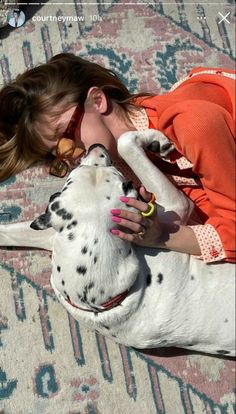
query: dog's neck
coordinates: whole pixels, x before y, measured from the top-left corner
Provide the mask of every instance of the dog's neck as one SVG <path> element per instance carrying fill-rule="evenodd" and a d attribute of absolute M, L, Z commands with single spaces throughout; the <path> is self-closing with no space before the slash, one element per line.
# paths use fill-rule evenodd
<path fill-rule="evenodd" d="M 70 278 L 70 284 L 74 284 L 76 295 L 69 297 L 69 301 L 78 308 L 89 309 L 96 311 L 108 309 L 113 307 L 124 299 L 127 295 L 129 290 L 133 285 L 138 275 L 139 269 L 139 263 L 135 252 L 130 243 L 117 238 L 111 234 L 109 230 L 104 231 L 101 227 L 94 225 L 94 223 L 88 223 L 79 225 L 74 229 L 73 234 L 74 240 L 69 244 L 65 242 L 65 236 L 68 240 L 68 232 L 63 232 L 58 234 L 58 238 L 54 250 L 55 274 L 62 255 L 67 258 L 65 270 Z"/>

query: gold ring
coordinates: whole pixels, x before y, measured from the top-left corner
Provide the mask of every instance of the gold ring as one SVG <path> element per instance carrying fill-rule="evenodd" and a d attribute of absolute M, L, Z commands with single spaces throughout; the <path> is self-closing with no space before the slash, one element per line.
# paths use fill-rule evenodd
<path fill-rule="evenodd" d="M 151 217 L 155 211 L 156 205 L 151 202 L 148 203 L 149 209 L 145 212 L 141 212 L 141 215 L 144 217 Z"/>

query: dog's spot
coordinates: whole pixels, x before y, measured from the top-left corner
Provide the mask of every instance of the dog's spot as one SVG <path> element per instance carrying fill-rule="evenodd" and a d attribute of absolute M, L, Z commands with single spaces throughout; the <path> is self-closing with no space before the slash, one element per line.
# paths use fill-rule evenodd
<path fill-rule="evenodd" d="M 104 293 L 104 289 L 101 289 L 100 292 L 101 295 L 104 295 L 105 291 Z"/>
<path fill-rule="evenodd" d="M 106 182 L 110 182 L 110 180 L 108 179 L 106 179 Z"/>
<path fill-rule="evenodd" d="M 89 289 L 93 288 L 94 286 L 94 282 L 90 282 L 92 283 L 89 283 L 88 288 Z"/>
<path fill-rule="evenodd" d="M 77 225 L 77 221 L 75 220 L 71 222 L 67 227 L 68 230 L 71 230 L 71 228 Z"/>
<path fill-rule="evenodd" d="M 75 238 L 75 237 L 74 233 L 69 233 L 68 238 L 70 240 L 74 240 Z"/>
<path fill-rule="evenodd" d="M 98 242 L 98 238 L 95 238 L 94 240 L 94 244 L 97 244 Z"/>
<path fill-rule="evenodd" d="M 88 290 L 86 285 L 85 288 L 83 292 L 83 301 L 86 302 L 87 302 L 87 295 L 88 291 L 87 293 Z"/>
<path fill-rule="evenodd" d="M 60 272 L 61 271 L 61 267 L 59 266 L 57 266 L 57 271 Z"/>
<path fill-rule="evenodd" d="M 62 216 L 67 214 L 67 211 L 63 208 L 62 208 L 56 211 L 56 213 L 57 215 Z M 55 204 L 54 202 L 52 206 Z"/>
<path fill-rule="evenodd" d="M 94 166 L 96 166 L 96 167 L 100 165 L 97 163 L 95 163 Z"/>
<path fill-rule="evenodd" d="M 65 285 L 65 281 L 63 279 L 62 282 L 61 282 L 63 286 Z"/>
<path fill-rule="evenodd" d="M 65 213 L 67 214 L 63 214 L 62 218 L 65 220 L 71 220 L 73 217 L 71 213 Z"/>
<path fill-rule="evenodd" d="M 59 232 L 62 232 L 64 229 L 64 227 L 61 227 L 59 230 Z"/>
<path fill-rule="evenodd" d="M 88 249 L 85 245 L 81 250 L 82 255 L 83 254 L 86 254 L 88 250 Z"/>
<path fill-rule="evenodd" d="M 128 256 L 129 255 L 132 253 L 132 249 L 130 248 L 128 252 Z"/>
<path fill-rule="evenodd" d="M 110 196 L 106 196 L 106 199 L 110 200 Z"/>
<path fill-rule="evenodd" d="M 52 211 L 55 211 L 59 209 L 60 207 L 60 205 L 58 201 L 56 201 L 52 203 L 51 207 L 50 207 Z"/>
<path fill-rule="evenodd" d="M 76 270 L 77 272 L 78 273 L 84 275 L 86 274 L 87 270 L 88 269 L 84 266 L 77 266 Z"/>
<path fill-rule="evenodd" d="M 97 261 L 97 257 L 95 255 L 94 259 L 94 263 L 95 265 Z"/>
<path fill-rule="evenodd" d="M 108 325 L 101 324 L 102 327 L 108 330 L 110 330 L 110 327 L 106 326 Z"/>
<path fill-rule="evenodd" d="M 195 277 L 193 276 L 191 276 L 191 280 L 195 280 Z"/>
<path fill-rule="evenodd" d="M 90 251 L 89 254 L 90 257 L 92 255 L 92 251 Z"/>
<path fill-rule="evenodd" d="M 94 316 L 98 316 L 98 312 L 94 312 Z"/>
<path fill-rule="evenodd" d="M 146 286 L 150 286 L 152 277 L 151 274 L 148 274 L 146 277 Z"/>
<path fill-rule="evenodd" d="M 93 303 L 94 304 L 96 300 L 94 297 L 91 299 L 92 304 Z"/>
<path fill-rule="evenodd" d="M 162 283 L 163 279 L 163 274 L 161 273 L 160 272 L 157 276 L 157 281 L 160 285 Z"/>
<path fill-rule="evenodd" d="M 218 350 L 216 351 L 218 354 L 225 355 L 230 354 L 230 351 L 222 350 Z"/>
<path fill-rule="evenodd" d="M 51 203 L 59 196 L 60 196 L 61 193 L 59 192 L 57 192 L 52 195 L 51 196 L 49 200 L 49 203 Z"/>
<path fill-rule="evenodd" d="M 227 323 L 228 321 L 228 319 L 226 319 L 225 318 L 224 323 Z"/>
<path fill-rule="evenodd" d="M 128 194 L 132 189 L 133 191 L 133 185 L 132 181 L 126 181 L 128 182 L 124 182 L 122 183 L 122 187 L 124 194 L 124 195 L 128 195 Z"/>

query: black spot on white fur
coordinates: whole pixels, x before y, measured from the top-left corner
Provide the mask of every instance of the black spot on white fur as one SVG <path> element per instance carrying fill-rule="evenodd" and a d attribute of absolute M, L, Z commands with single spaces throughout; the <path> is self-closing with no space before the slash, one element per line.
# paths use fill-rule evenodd
<path fill-rule="evenodd" d="M 157 281 L 160 285 L 162 283 L 163 279 L 163 274 L 161 273 L 160 272 L 157 276 Z"/>
<path fill-rule="evenodd" d="M 52 203 L 50 207 L 52 211 L 56 211 L 59 210 L 60 206 L 60 203 L 58 201 L 54 201 L 56 202 Z"/>
<path fill-rule="evenodd" d="M 76 220 L 72 221 L 67 227 L 67 229 L 71 230 L 72 228 L 78 224 Z"/>
<path fill-rule="evenodd" d="M 56 213 L 58 216 L 62 216 L 67 214 L 67 211 L 63 208 L 57 210 L 56 208 Z M 52 208 L 56 202 L 50 207 Z"/>
<path fill-rule="evenodd" d="M 57 192 L 52 195 L 51 196 L 49 200 L 49 203 L 51 203 L 59 196 L 60 196 L 61 193 L 59 192 Z"/>
<path fill-rule="evenodd" d="M 87 246 L 84 246 L 81 250 L 82 255 L 83 254 L 86 254 L 88 250 Z"/>
<path fill-rule="evenodd" d="M 128 195 L 131 190 L 133 190 L 133 185 L 132 181 L 126 181 L 128 182 L 123 182 L 122 184 L 122 188 L 124 192 L 125 197 L 127 195 Z"/>
<path fill-rule="evenodd" d="M 61 271 L 61 267 L 59 266 L 57 266 L 57 271 L 60 272 Z"/>
<path fill-rule="evenodd" d="M 69 233 L 68 235 L 68 239 L 71 241 L 75 239 L 75 237 L 74 233 Z"/>
<path fill-rule="evenodd" d="M 76 270 L 77 272 L 78 273 L 83 275 L 84 276 L 86 274 L 87 270 L 88 269 L 84 266 L 77 266 Z"/>

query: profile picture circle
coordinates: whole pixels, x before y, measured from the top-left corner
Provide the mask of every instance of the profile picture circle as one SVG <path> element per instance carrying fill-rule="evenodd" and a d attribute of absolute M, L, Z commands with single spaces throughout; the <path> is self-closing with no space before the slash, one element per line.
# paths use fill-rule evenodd
<path fill-rule="evenodd" d="M 7 20 L 9 25 L 16 28 L 21 26 L 24 24 L 25 20 L 25 16 L 24 12 L 19 10 L 20 9 L 16 9 L 9 11 L 9 12 L 7 16 Z"/>

